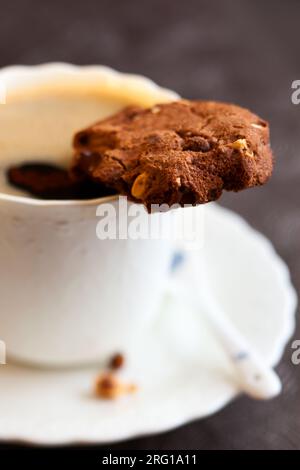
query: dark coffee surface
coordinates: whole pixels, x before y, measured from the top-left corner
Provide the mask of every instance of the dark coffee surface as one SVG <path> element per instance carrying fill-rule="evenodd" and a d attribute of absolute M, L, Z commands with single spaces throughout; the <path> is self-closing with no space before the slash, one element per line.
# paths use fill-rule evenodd
<path fill-rule="evenodd" d="M 165 86 L 174 89 L 184 97 L 192 99 L 208 99 L 232 102 L 251 109 L 270 122 L 272 144 L 276 158 L 274 173 L 269 183 L 263 187 L 236 195 L 227 193 L 222 199 L 222 204 L 236 211 L 271 240 L 278 252 L 289 265 L 295 287 L 300 290 L 300 186 L 299 182 L 300 174 L 300 107 L 291 103 L 291 82 L 300 78 L 300 51 L 299 32 L 300 2 L 296 0 L 256 0 L 200 1 L 164 0 L 120 2 L 92 0 L 84 3 L 65 0 L 58 2 L 43 2 L 36 0 L 2 1 L 3 17 L 0 32 L 0 60 L 2 66 L 15 63 L 34 64 L 49 61 L 66 61 L 81 64 L 102 63 L 123 71 L 145 74 Z M 291 363 L 291 340 L 277 369 L 285 387 L 281 396 L 269 402 L 257 402 L 241 397 L 213 416 L 199 420 L 163 434 L 136 439 L 104 447 L 111 450 L 123 449 L 300 449 L 300 367 Z M 299 323 L 293 338 L 300 338 Z"/>
<path fill-rule="evenodd" d="M 68 170 L 51 164 L 36 162 L 31 162 L 12 167 L 7 170 L 7 179 L 10 184 L 19 189 L 28 192 L 28 194 L 37 198 L 51 200 L 75 200 L 99 198 L 113 193 L 113 191 L 106 188 L 101 184 L 86 180 L 80 181 L 74 181 L 70 178 Z"/>

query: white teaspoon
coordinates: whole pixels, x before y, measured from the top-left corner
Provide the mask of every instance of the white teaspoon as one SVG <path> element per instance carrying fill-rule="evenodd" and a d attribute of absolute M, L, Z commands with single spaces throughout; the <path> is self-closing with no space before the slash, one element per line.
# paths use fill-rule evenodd
<path fill-rule="evenodd" d="M 217 302 L 213 294 L 204 274 L 205 267 L 201 258 L 197 256 L 198 251 L 190 251 L 190 261 L 193 266 L 193 272 L 191 278 L 191 284 L 190 288 L 193 289 L 194 296 L 190 289 L 184 289 L 183 295 L 186 297 L 186 301 L 199 309 L 199 305 L 201 305 L 205 314 L 231 362 L 235 370 L 237 379 L 241 390 L 248 395 L 256 399 L 269 399 L 274 397 L 279 394 L 282 388 L 281 382 L 278 376 L 272 368 L 265 364 L 263 359 L 250 345 L 244 336 L 242 335 L 231 321 Z M 175 294 L 183 288 L 175 283 L 173 287 Z M 199 282 L 202 284 L 200 289 Z"/>

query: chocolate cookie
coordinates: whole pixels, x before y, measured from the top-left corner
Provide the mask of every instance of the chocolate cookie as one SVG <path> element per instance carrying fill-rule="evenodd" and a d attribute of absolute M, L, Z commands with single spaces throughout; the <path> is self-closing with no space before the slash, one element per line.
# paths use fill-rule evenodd
<path fill-rule="evenodd" d="M 269 128 L 267 123 L 256 115 L 247 110 L 234 105 L 214 102 L 182 100 L 168 104 L 157 105 L 149 109 L 144 109 L 137 107 L 128 107 L 114 116 L 99 122 L 76 134 L 74 141 L 75 154 L 72 169 L 72 173 L 75 178 L 89 178 L 128 196 L 132 200 L 144 203 L 150 209 L 151 204 L 200 204 L 219 199 L 223 189 L 237 191 L 265 183 L 272 173 L 272 154 L 269 142 Z"/>

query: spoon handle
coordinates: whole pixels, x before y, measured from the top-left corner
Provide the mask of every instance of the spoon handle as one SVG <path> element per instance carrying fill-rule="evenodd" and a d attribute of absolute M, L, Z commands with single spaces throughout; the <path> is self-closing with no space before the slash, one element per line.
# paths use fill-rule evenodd
<path fill-rule="evenodd" d="M 175 296 L 180 292 L 184 296 L 187 303 L 193 304 L 193 307 L 199 309 L 199 305 L 203 306 L 203 310 L 219 341 L 230 360 L 236 372 L 236 378 L 242 391 L 253 398 L 258 399 L 269 399 L 279 394 L 282 387 L 280 379 L 276 373 L 272 368 L 265 364 L 264 360 L 250 345 L 247 340 L 232 322 L 216 300 L 212 292 L 206 275 L 205 262 L 204 256 L 197 256 L 197 252 L 193 251 L 190 257 L 190 262 L 193 268 L 190 283 L 193 292 L 185 288 L 183 292 L 182 286 L 172 281 L 170 287 Z"/>
<path fill-rule="evenodd" d="M 205 299 L 201 298 L 202 303 L 204 302 L 204 311 L 219 340 L 231 361 L 235 369 L 239 384 L 243 392 L 256 399 L 269 399 L 279 394 L 281 390 L 281 383 L 279 377 L 270 367 L 266 365 L 262 357 L 252 349 L 248 342 L 225 314 L 208 290 L 206 285 Z"/>

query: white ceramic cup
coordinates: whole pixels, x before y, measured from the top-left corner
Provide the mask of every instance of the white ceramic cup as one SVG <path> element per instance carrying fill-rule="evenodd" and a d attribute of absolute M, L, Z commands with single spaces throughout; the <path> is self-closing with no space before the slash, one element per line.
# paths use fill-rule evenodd
<path fill-rule="evenodd" d="M 168 275 L 172 250 L 172 242 L 165 240 L 99 240 L 96 235 L 96 209 L 99 204 L 109 201 L 117 207 L 116 197 L 85 201 L 42 201 L 19 194 L 4 184 L 2 178 L 0 198 L 1 231 L 0 238 L 0 338 L 5 342 L 9 357 L 36 365 L 57 366 L 79 365 L 104 360 L 118 351 L 127 352 L 135 339 L 143 334 L 157 311 Z M 20 161 L 41 160 L 64 164 L 70 159 L 72 135 L 77 130 L 130 104 L 148 105 L 178 99 L 175 93 L 160 88 L 146 78 L 118 73 L 105 67 L 78 67 L 65 64 L 47 64 L 33 67 L 10 67 L 0 71 L 0 83 L 6 90 L 6 104 L 0 106 L 0 164 L 3 168 Z M 169 223 L 166 217 L 162 223 Z"/>

